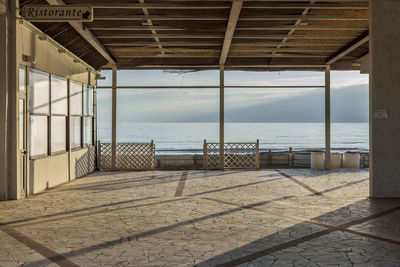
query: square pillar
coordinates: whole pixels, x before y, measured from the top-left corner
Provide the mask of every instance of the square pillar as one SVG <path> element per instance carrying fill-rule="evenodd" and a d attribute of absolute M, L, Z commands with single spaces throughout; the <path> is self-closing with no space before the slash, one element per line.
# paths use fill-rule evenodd
<path fill-rule="evenodd" d="M 112 170 L 115 171 L 116 167 L 116 150 L 117 142 L 116 138 L 117 132 L 116 130 L 117 126 L 117 68 L 114 66 L 112 69 L 112 143 L 111 141 L 112 149 L 112 156 L 111 160 Z"/>
<path fill-rule="evenodd" d="M 330 76 L 330 66 L 327 66 L 325 70 L 325 169 L 330 171 L 331 167 L 331 105 L 330 101 L 331 97 L 330 89 L 331 85 Z"/>
<path fill-rule="evenodd" d="M 219 94 L 220 99 L 220 103 L 219 124 L 219 132 L 220 154 L 220 169 L 224 170 L 224 161 L 225 157 L 224 140 L 224 66 L 220 66 L 220 96 Z"/>
<path fill-rule="evenodd" d="M 370 88 L 370 195 L 374 198 L 400 198 L 400 15 L 400 1 L 386 0 L 374 0 L 370 2 L 370 53 L 371 57 Z"/>
<path fill-rule="evenodd" d="M 18 74 L 19 58 L 17 54 L 17 39 L 18 31 L 16 15 L 19 1 L 13 0 L 0 0 L 0 200 L 15 199 L 20 197 L 18 174 L 19 176 L 18 135 Z"/>

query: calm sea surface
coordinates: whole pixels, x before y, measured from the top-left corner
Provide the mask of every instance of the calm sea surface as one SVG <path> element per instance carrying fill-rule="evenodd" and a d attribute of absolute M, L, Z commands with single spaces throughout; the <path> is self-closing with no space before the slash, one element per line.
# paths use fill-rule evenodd
<path fill-rule="evenodd" d="M 117 142 L 149 142 L 153 139 L 156 145 L 157 153 L 167 154 L 202 153 L 202 148 L 203 140 L 206 139 L 211 142 L 218 141 L 219 128 L 218 123 L 119 123 L 117 129 Z M 304 150 L 322 150 L 324 147 L 324 123 L 225 123 L 225 142 L 255 142 L 258 138 L 260 141 L 260 151 L 265 152 L 269 150 L 278 151 L 285 151 L 292 147 L 295 151 Z M 369 134 L 368 123 L 332 123 L 332 150 L 337 151 L 369 151 Z M 111 123 L 99 123 L 98 128 L 98 139 L 104 142 L 110 142 L 111 138 Z"/>

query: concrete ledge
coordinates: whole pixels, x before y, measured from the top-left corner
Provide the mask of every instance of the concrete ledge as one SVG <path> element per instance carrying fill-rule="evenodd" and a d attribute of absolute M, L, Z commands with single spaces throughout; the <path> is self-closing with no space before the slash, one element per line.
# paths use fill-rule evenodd
<path fill-rule="evenodd" d="M 291 167 L 288 160 L 290 160 L 288 152 L 272 152 L 270 157 L 269 153 L 260 153 L 260 168 L 310 168 L 311 152 L 294 152 Z M 198 154 L 192 155 L 156 155 L 156 169 L 203 169 L 203 155 Z M 369 168 L 369 153 L 361 153 L 361 168 Z"/>

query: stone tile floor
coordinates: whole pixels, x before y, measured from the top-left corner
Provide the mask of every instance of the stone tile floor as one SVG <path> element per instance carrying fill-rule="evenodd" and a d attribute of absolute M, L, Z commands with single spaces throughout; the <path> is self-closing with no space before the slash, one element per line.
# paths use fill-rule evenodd
<path fill-rule="evenodd" d="M 170 171 L 96 173 L 44 193 L 23 200 L 0 202 L 0 266 L 219 266 L 400 266 L 400 200 L 387 199 L 373 200 L 368 198 L 368 172 L 363 170 L 320 171 L 305 169 L 283 170 Z"/>

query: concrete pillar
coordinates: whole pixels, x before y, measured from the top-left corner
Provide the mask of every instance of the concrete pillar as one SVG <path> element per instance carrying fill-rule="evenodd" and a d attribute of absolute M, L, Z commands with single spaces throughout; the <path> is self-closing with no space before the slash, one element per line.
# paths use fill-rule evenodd
<path fill-rule="evenodd" d="M 13 199 L 18 199 L 20 192 L 19 187 L 18 170 L 17 166 L 19 166 L 17 129 L 18 117 L 18 88 L 18 73 L 17 46 L 17 24 L 16 15 L 18 5 L 18 1 L 14 0 L 0 0 L 0 200 Z"/>
<path fill-rule="evenodd" d="M 370 196 L 376 198 L 385 198 L 400 197 L 400 15 L 400 1 L 386 0 L 374 0 L 370 2 L 370 53 L 371 57 L 370 88 L 370 173 Z"/>

